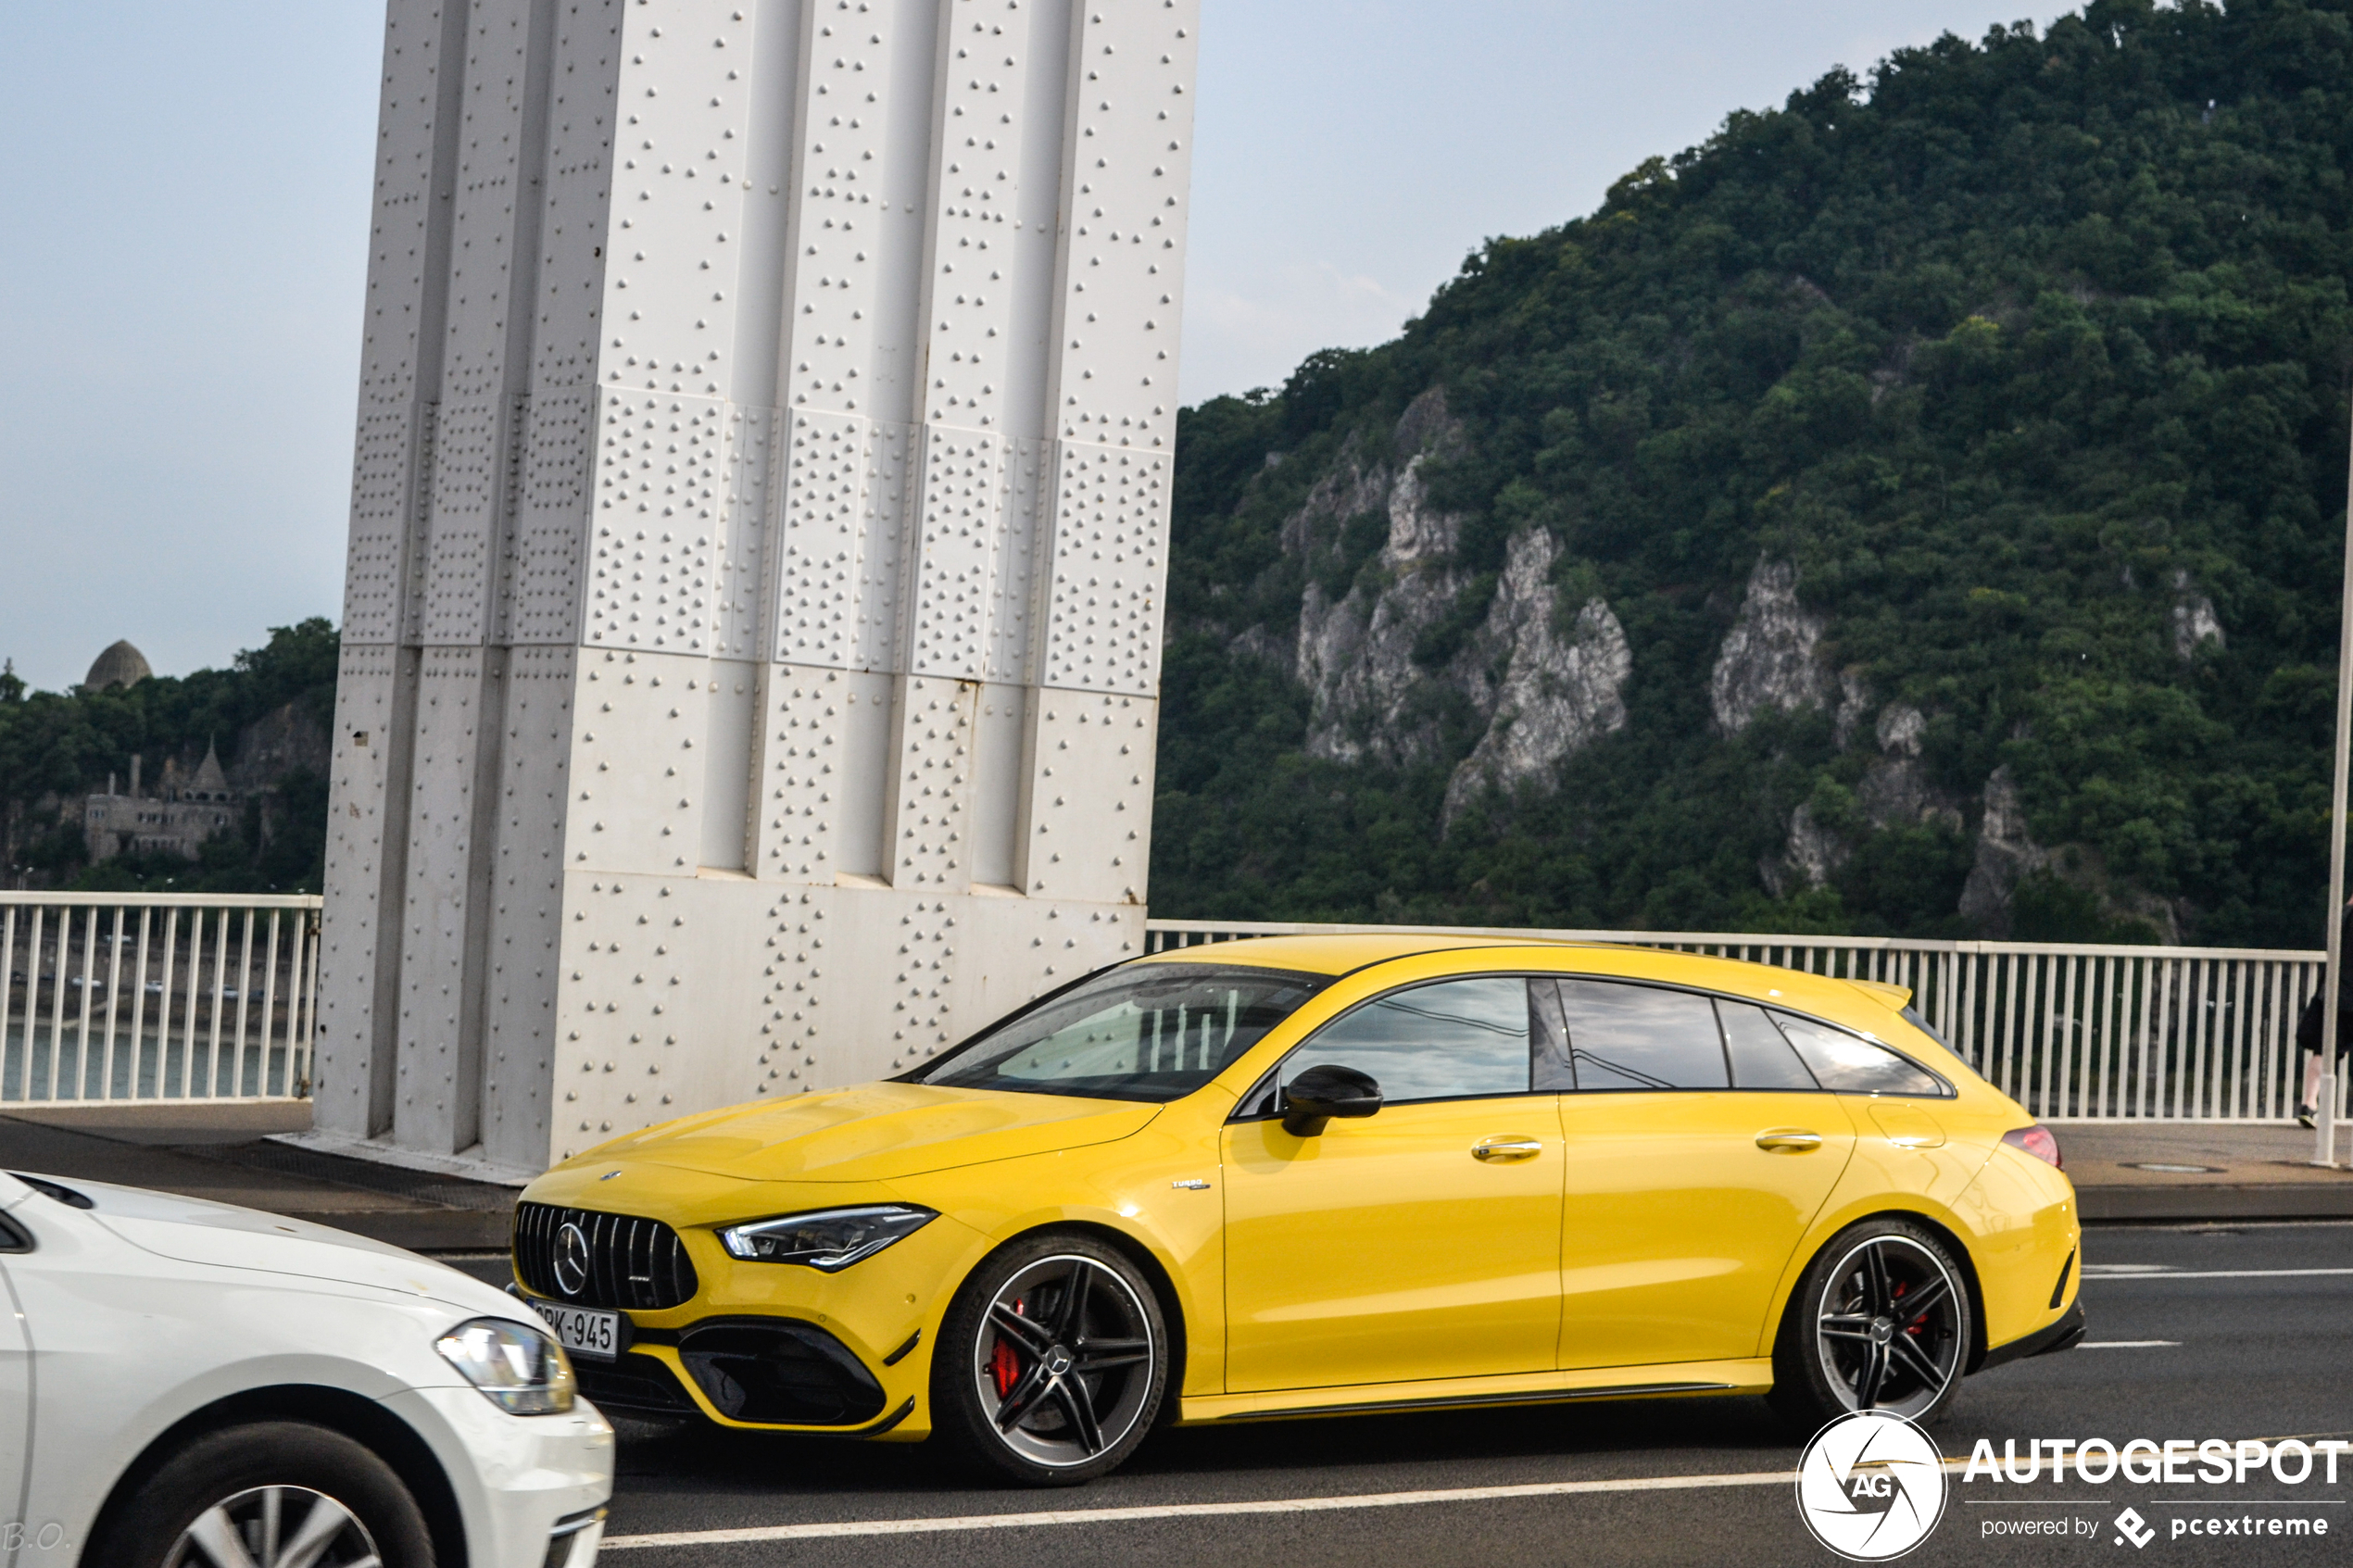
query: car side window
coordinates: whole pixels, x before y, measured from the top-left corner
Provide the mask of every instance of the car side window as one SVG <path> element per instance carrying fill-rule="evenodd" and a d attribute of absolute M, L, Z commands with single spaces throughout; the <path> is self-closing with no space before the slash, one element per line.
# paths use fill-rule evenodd
<path fill-rule="evenodd" d="M 1557 982 L 1574 1082 L 1557 1085 L 1581 1092 L 1728 1088 L 1730 1083 L 1723 1043 L 1709 997 L 1647 985 L 1565 977 Z"/>
<path fill-rule="evenodd" d="M 1734 1087 L 1745 1090 L 1818 1090 L 1820 1086 L 1788 1040 L 1761 1008 L 1718 997 L 1715 1003 L 1723 1027 Z"/>
<path fill-rule="evenodd" d="M 1282 1084 L 1312 1066 L 1329 1064 L 1353 1068 L 1369 1074 L 1380 1085 L 1385 1104 L 1526 1094 L 1531 1089 L 1529 983 L 1520 976 L 1483 976 L 1410 986 L 1372 1000 L 1343 1015 L 1290 1053 L 1277 1072 Z"/>
<path fill-rule="evenodd" d="M 1925 1098 L 1946 1098 L 1945 1086 L 1926 1071 L 1886 1047 L 1806 1019 L 1777 1012 L 1770 1015 L 1823 1087 L 1840 1092 L 1884 1094 Z"/>

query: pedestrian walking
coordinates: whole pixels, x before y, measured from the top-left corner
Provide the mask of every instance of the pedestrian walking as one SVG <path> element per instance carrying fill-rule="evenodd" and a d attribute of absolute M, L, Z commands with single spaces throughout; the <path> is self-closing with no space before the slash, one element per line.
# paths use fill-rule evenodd
<path fill-rule="evenodd" d="M 2326 986 L 2325 971 L 2322 985 L 2309 1000 L 2296 1029 L 2297 1047 L 2307 1058 L 2296 1117 L 2299 1124 L 2309 1129 L 2316 1124 L 2315 1108 L 2322 1069 L 2322 1052 Z M 2347 1059 L 2353 1054 L 2353 985 L 2340 987 L 2335 1050 L 2338 1080 L 2345 1082 Z M 2353 952 L 2353 899 L 2349 899 L 2341 915 L 2339 953 Z"/>

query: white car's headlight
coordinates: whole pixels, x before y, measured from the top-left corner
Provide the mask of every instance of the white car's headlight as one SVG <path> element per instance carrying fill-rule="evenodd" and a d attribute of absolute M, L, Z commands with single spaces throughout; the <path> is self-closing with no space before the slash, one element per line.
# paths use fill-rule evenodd
<path fill-rule="evenodd" d="M 487 1398 L 508 1411 L 520 1415 L 566 1413 L 574 1408 L 575 1375 L 561 1348 L 549 1336 L 521 1323 L 497 1319 L 477 1319 L 460 1324 L 437 1339 L 436 1349 Z"/>
<path fill-rule="evenodd" d="M 720 1229 L 718 1235 L 729 1255 L 741 1260 L 799 1264 L 831 1273 L 843 1269 L 887 1248 L 937 1218 L 937 1211 L 911 1205 L 888 1204 L 823 1210 L 743 1223 Z"/>

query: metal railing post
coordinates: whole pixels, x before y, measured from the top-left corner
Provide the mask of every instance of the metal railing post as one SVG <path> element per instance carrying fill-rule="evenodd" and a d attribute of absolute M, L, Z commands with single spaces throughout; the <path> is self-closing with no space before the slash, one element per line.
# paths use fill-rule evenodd
<path fill-rule="evenodd" d="M 315 896 L 232 896 L 0 891 L 0 1101 L 307 1098 L 309 1035 L 315 1026 L 320 898 Z M 283 1035 L 283 1058 L 272 1073 L 272 1044 Z M 282 939 L 293 912 L 291 952 Z M 181 940 L 182 915 L 188 916 L 185 948 Z"/>
<path fill-rule="evenodd" d="M 2309 1163 L 2317 1166 L 2334 1169 L 2337 1163 L 2334 1158 L 2335 1138 L 2336 1077 L 2332 1070 L 2323 1072 L 2320 1079 L 2316 1112 L 2316 1152 Z"/>
<path fill-rule="evenodd" d="M 1793 935 L 1766 934 L 1577 930 L 1152 920 L 1146 922 L 1148 950 L 1156 953 L 1248 937 L 1323 933 L 1504 937 L 1517 941 L 1644 947 L 1911 989 L 1913 1004 L 1962 1060 L 1992 1083 L 2049 1120 L 2284 1122 L 2292 1112 L 2302 1064 L 2292 1045 L 2296 1018 L 2327 971 L 2323 955 L 2309 951 Z M 2332 1109 L 2338 1125 L 2353 1117 L 2340 1103 Z"/>

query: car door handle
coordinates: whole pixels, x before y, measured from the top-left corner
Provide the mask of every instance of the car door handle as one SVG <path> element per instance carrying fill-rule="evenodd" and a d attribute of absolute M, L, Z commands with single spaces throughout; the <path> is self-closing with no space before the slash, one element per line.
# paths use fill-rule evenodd
<path fill-rule="evenodd" d="M 1755 1140 L 1757 1147 L 1768 1151 L 1804 1152 L 1818 1148 L 1822 1143 L 1821 1135 L 1813 1132 L 1798 1129 L 1770 1129 L 1756 1135 Z"/>
<path fill-rule="evenodd" d="M 1516 1136 L 1499 1136 L 1484 1139 L 1473 1146 L 1470 1152 L 1474 1158 L 1485 1162 L 1513 1162 L 1532 1159 L 1541 1154 L 1542 1147 L 1541 1140 Z"/>

